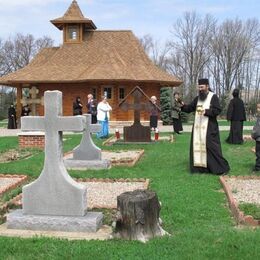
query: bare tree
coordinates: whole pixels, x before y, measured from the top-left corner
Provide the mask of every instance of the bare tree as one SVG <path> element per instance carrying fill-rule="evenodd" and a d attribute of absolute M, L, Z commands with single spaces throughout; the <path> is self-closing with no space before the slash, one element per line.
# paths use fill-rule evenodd
<path fill-rule="evenodd" d="M 234 20 L 228 20 L 224 21 L 221 25 L 217 27 L 214 33 L 211 43 L 212 51 L 214 54 L 213 60 L 216 65 L 211 65 L 211 70 L 214 76 L 216 83 L 221 86 L 221 94 L 224 95 L 230 92 L 236 80 L 240 82 L 242 81 L 237 77 L 244 77 L 241 72 L 243 64 L 248 57 L 250 56 L 250 52 L 254 49 L 259 41 L 259 24 L 257 20 L 249 20 L 245 23 L 238 19 Z"/>
<path fill-rule="evenodd" d="M 176 23 L 173 27 L 172 33 L 173 37 L 171 42 L 172 52 L 170 65 L 173 66 L 172 71 L 181 71 L 182 77 L 185 81 L 185 84 L 188 90 L 189 95 L 189 99 L 192 99 L 194 95 L 198 77 L 203 76 L 204 74 L 204 69 L 206 65 L 209 61 L 212 54 L 210 48 L 208 48 L 209 42 L 212 37 L 213 32 L 215 27 L 216 21 L 211 15 L 207 15 L 203 18 L 199 16 L 196 12 L 185 12 L 183 18 L 178 19 Z"/>
<path fill-rule="evenodd" d="M 139 39 L 141 44 L 144 49 L 146 53 L 157 66 L 165 70 L 167 70 L 169 59 L 169 53 L 171 49 L 171 48 L 170 44 L 166 42 L 164 45 L 161 45 L 158 41 L 154 40 L 154 38 L 150 35 L 148 34 Z"/>
<path fill-rule="evenodd" d="M 26 35 L 18 34 L 12 38 L 10 38 L 2 44 L 0 51 L 1 63 L 1 69 L 0 73 L 3 75 L 17 70 L 22 68 L 28 64 L 34 56 L 38 53 L 40 49 L 47 47 L 51 47 L 53 44 L 53 40 L 45 35 L 43 38 L 36 39 L 30 34 Z"/>

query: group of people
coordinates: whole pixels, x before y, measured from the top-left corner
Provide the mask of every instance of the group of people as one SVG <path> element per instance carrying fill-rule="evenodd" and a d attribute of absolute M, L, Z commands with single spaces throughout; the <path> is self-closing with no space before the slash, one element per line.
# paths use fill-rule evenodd
<path fill-rule="evenodd" d="M 16 110 L 13 104 L 12 103 L 8 109 L 8 124 L 7 128 L 10 129 L 16 129 L 17 127 L 17 119 Z M 28 104 L 27 104 L 22 107 L 21 117 L 25 116 L 29 116 L 30 112 L 31 112 L 30 108 Z"/>
<path fill-rule="evenodd" d="M 172 110 L 172 114 L 174 131 L 177 133 L 182 130 L 181 123 L 177 120 L 180 120 L 180 114 L 182 111 L 188 113 L 195 112 L 195 117 L 192 131 L 190 149 L 190 171 L 193 173 L 211 173 L 219 175 L 226 175 L 230 169 L 228 161 L 223 157 L 222 152 L 217 117 L 221 112 L 220 104 L 217 95 L 212 92 L 210 88 L 208 79 L 199 79 L 198 84 L 198 95 L 190 104 L 186 104 L 179 98 L 179 94 L 175 92 Z M 232 94 L 233 98 L 228 105 L 227 114 L 227 120 L 230 121 L 230 132 L 226 142 L 230 144 L 243 144 L 243 122 L 246 121 L 246 113 L 244 104 L 241 98 L 239 98 L 239 90 L 235 89 Z M 256 163 L 253 171 L 260 171 L 260 103 L 257 106 L 257 120 L 252 132 L 252 137 L 256 142 L 255 148 L 256 154 Z"/>
<path fill-rule="evenodd" d="M 97 121 L 101 126 L 101 130 L 97 135 L 98 138 L 104 138 L 108 137 L 109 133 L 109 125 L 110 111 L 112 111 L 112 107 L 108 104 L 107 97 L 105 96 L 102 97 L 102 101 L 97 104 L 97 103 L 94 99 L 92 94 L 88 94 L 88 100 L 86 105 L 87 109 L 87 113 L 91 115 L 91 123 L 96 125 Z M 74 103 L 73 101 L 73 115 L 82 115 L 83 113 L 83 105 L 81 101 L 80 97 L 77 97 L 75 101 Z"/>
<path fill-rule="evenodd" d="M 171 115 L 173 123 L 173 129 L 175 133 L 180 134 L 183 129 L 181 119 L 181 113 L 184 112 L 188 113 L 195 112 L 195 117 L 192 131 L 190 149 L 190 168 L 191 172 L 207 173 L 211 173 L 219 175 L 227 174 L 230 169 L 229 164 L 222 154 L 217 117 L 221 113 L 221 109 L 219 99 L 210 89 L 208 79 L 199 79 L 198 84 L 198 96 L 189 104 L 185 104 L 182 100 L 178 92 L 173 93 Z M 243 101 L 239 97 L 239 89 L 233 90 L 233 98 L 228 105 L 227 114 L 227 120 L 230 121 L 230 132 L 226 142 L 233 144 L 243 144 L 243 122 L 246 121 L 246 114 Z M 109 124 L 110 112 L 112 108 L 109 104 L 106 96 L 102 96 L 102 101 L 98 103 L 93 99 L 93 95 L 89 93 L 87 104 L 87 113 L 91 115 L 92 125 L 98 122 L 101 126 L 101 130 L 97 135 L 98 138 L 106 138 L 109 134 Z M 252 137 L 256 142 L 256 160 L 255 171 L 260 171 L 260 104 L 257 104 L 257 111 L 258 117 L 252 133 Z M 158 99 L 153 95 L 150 100 L 151 104 L 150 115 L 150 129 L 156 131 L 158 126 L 158 115 L 160 110 L 156 103 Z M 17 128 L 16 119 L 16 113 L 14 105 L 10 105 L 8 112 L 8 128 L 13 129 Z M 77 97 L 73 105 L 73 115 L 82 115 L 83 107 L 80 97 Z M 31 112 L 29 106 L 23 106 L 21 116 L 28 116 Z"/>

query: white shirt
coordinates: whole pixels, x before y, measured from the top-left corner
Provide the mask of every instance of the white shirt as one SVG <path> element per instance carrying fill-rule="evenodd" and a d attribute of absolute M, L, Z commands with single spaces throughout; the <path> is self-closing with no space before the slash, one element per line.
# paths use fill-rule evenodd
<path fill-rule="evenodd" d="M 100 121 L 104 121 L 107 115 L 108 121 L 110 117 L 109 112 L 110 111 L 112 110 L 111 106 L 107 103 L 105 103 L 101 101 L 101 102 L 98 103 L 97 110 L 97 120 Z"/>

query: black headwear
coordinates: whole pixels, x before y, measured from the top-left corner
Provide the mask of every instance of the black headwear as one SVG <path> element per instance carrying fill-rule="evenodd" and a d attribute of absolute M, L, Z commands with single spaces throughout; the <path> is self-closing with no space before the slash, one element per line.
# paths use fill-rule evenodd
<path fill-rule="evenodd" d="M 234 98 L 235 97 L 239 97 L 239 89 L 234 89 L 232 94 Z"/>
<path fill-rule="evenodd" d="M 201 78 L 203 79 L 198 79 L 198 85 L 209 85 L 209 80 L 205 78 Z"/>

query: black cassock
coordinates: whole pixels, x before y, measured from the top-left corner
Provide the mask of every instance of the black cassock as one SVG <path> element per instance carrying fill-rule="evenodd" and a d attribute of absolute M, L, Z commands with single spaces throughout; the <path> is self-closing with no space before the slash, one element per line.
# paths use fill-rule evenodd
<path fill-rule="evenodd" d="M 206 139 L 207 163 L 207 168 L 201 167 L 195 167 L 193 164 L 193 128 L 192 131 L 190 149 L 190 169 L 192 173 L 198 172 L 199 173 L 207 173 L 220 174 L 227 173 L 230 169 L 229 165 L 226 159 L 223 157 L 221 147 L 217 117 L 220 114 L 221 110 L 218 97 L 214 94 L 211 100 L 210 104 L 210 108 L 205 110 L 205 116 L 208 116 L 209 120 L 208 121 L 208 125 Z M 181 110 L 187 113 L 196 111 L 197 101 L 198 103 L 198 96 L 188 105 L 184 105 Z"/>
<path fill-rule="evenodd" d="M 230 102 L 228 107 L 227 114 L 227 120 L 231 121 L 229 137 L 225 140 L 229 143 L 234 144 L 242 144 L 243 142 L 243 121 L 246 121 L 246 116 L 245 109 L 243 101 L 239 98 L 238 97 L 234 97 Z"/>
<path fill-rule="evenodd" d="M 16 121 L 16 112 L 14 107 L 9 107 L 8 112 L 8 129 L 15 129 L 17 128 Z"/>

